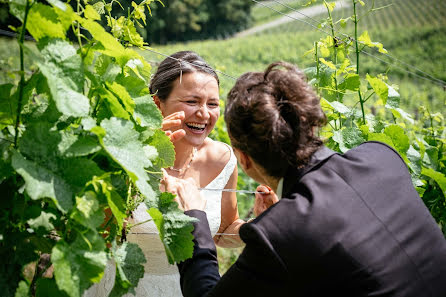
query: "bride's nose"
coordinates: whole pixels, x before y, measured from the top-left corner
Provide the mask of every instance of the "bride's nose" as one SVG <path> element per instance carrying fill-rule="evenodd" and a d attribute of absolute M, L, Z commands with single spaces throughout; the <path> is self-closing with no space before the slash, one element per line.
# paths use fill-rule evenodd
<path fill-rule="evenodd" d="M 200 105 L 196 113 L 197 117 L 200 117 L 198 118 L 206 120 L 210 118 L 210 114 L 208 109 L 206 105 L 207 104 L 202 104 L 204 105 Z"/>

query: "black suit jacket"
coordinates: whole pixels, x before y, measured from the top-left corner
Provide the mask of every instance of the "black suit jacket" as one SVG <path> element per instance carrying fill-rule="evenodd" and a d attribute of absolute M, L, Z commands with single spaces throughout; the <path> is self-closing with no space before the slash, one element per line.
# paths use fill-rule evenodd
<path fill-rule="evenodd" d="M 284 194 L 281 200 L 253 221 L 242 226 L 239 233 L 246 246 L 237 261 L 220 279 L 215 246 L 210 233 L 205 213 L 194 209 L 185 213 L 200 219 L 194 230 L 195 241 L 194 256 L 179 265 L 181 284 L 184 296 L 223 296 L 227 297 L 244 296 L 363 296 L 446 297 L 446 240 L 412 185 L 410 175 L 404 162 L 394 150 L 382 143 L 368 142 L 342 155 L 337 154 L 325 147 L 315 153 L 309 165 L 300 170 L 294 169 L 288 170 L 284 180 Z"/>

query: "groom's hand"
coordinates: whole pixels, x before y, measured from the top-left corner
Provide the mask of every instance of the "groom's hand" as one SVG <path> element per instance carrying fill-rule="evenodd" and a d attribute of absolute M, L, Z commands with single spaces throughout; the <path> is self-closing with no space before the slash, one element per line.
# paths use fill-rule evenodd
<path fill-rule="evenodd" d="M 255 215 L 258 216 L 261 214 L 274 204 L 278 202 L 279 200 L 277 196 L 272 190 L 269 186 L 261 185 L 257 187 L 256 191 L 258 192 L 262 192 L 264 194 L 256 193 L 255 195 L 255 199 L 254 208 L 253 210 Z"/>

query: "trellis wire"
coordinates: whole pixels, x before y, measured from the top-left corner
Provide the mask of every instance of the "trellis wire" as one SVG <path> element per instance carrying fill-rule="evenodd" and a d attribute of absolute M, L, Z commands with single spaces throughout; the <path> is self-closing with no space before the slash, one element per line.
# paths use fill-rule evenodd
<path fill-rule="evenodd" d="M 253 191 L 246 190 L 228 189 L 224 189 L 206 188 L 198 188 L 198 190 L 203 191 L 210 191 L 227 192 L 234 192 L 248 194 L 269 194 L 265 192 Z"/>
<path fill-rule="evenodd" d="M 394 64 L 379 58 L 361 49 L 361 52 L 377 60 L 389 65 L 396 67 L 401 70 L 407 73 L 423 79 L 440 85 L 446 88 L 446 82 L 435 77 L 414 66 L 394 57 L 389 54 L 381 53 L 391 59 L 406 66 L 406 67 L 414 69 L 429 77 L 422 76 L 418 74 L 398 66 Z M 293 19 L 297 21 L 303 22 L 311 26 L 317 30 L 325 34 L 330 36 L 331 34 L 323 30 L 315 25 L 308 22 L 304 20 L 297 18 L 285 13 L 280 12 L 272 7 L 262 3 L 256 0 L 250 0 L 256 3 L 287 17 Z M 318 21 L 309 16 L 277 0 L 270 0 L 290 9 L 314 21 Z M 346 37 L 353 41 L 357 40 L 347 34 L 341 32 L 334 28 L 333 31 Z"/>
<path fill-rule="evenodd" d="M 168 55 L 154 50 L 148 47 L 144 47 L 145 50 L 161 55 L 167 58 L 169 58 L 175 60 L 179 62 L 183 62 L 200 68 L 205 68 L 204 66 L 197 64 L 184 60 L 172 57 Z M 218 70 L 214 69 L 214 71 L 232 79 L 236 82 L 237 78 L 233 76 Z"/>
<path fill-rule="evenodd" d="M 159 232 L 130 232 L 126 234 L 129 235 L 159 235 Z M 233 233 L 217 233 L 214 235 L 227 236 L 239 236 L 239 234 Z"/>

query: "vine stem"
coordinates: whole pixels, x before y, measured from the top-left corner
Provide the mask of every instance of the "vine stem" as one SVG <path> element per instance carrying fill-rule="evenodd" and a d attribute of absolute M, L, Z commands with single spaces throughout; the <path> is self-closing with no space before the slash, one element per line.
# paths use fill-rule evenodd
<path fill-rule="evenodd" d="M 25 12 L 24 19 L 21 30 L 19 38 L 20 64 L 20 74 L 19 91 L 19 95 L 17 107 L 17 111 L 15 127 L 14 144 L 14 148 L 17 148 L 17 144 L 19 131 L 20 119 L 23 97 L 23 93 L 25 82 L 24 58 L 24 40 L 28 15 L 29 11 L 31 8 L 30 0 L 26 0 Z"/>
<path fill-rule="evenodd" d="M 356 72 L 359 76 L 359 56 L 360 52 L 358 42 L 358 31 L 357 33 L 358 18 L 356 10 L 356 4 L 357 4 L 356 0 L 352 0 L 353 4 L 354 14 L 355 36 L 355 40 L 356 62 Z M 366 123 L 365 119 L 364 104 L 362 97 L 360 88 L 358 88 L 358 93 L 361 107 L 363 123 L 364 124 Z"/>

